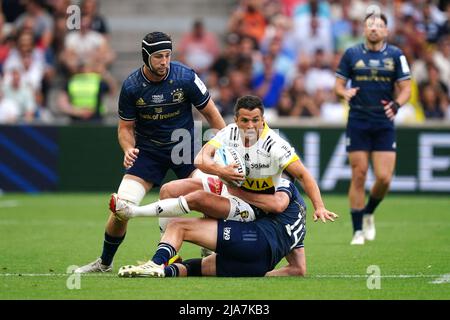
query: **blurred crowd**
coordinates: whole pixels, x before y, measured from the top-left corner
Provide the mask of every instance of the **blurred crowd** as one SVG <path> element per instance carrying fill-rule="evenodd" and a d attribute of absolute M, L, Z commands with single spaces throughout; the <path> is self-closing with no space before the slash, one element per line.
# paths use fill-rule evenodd
<path fill-rule="evenodd" d="M 194 20 L 191 30 L 185 32 L 175 44 L 175 58 L 195 69 L 208 86 L 214 100 L 224 116 L 231 116 L 236 98 L 249 93 L 261 96 L 267 109 L 267 117 L 315 118 L 344 124 L 349 107 L 338 100 L 333 92 L 336 68 L 344 51 L 351 46 L 364 41 L 362 21 L 372 1 L 358 0 L 327 1 L 313 0 L 239 0 L 229 18 L 227 29 L 223 38 L 209 31 L 202 19 Z M 116 95 L 118 86 L 123 79 L 114 79 L 110 72 L 116 58 L 109 41 L 110 35 L 106 19 L 99 13 L 97 0 L 2 0 L 0 15 L 0 123 L 10 123 L 38 121 L 52 123 L 61 116 L 77 121 L 100 121 L 105 114 L 104 96 L 108 94 Z M 396 121 L 404 123 L 416 123 L 431 119 L 450 120 L 450 35 L 449 31 L 450 1 L 439 0 L 381 1 L 375 2 L 388 17 L 389 42 L 401 48 L 408 59 L 413 77 L 412 96 L 408 104 L 401 108 Z M 57 111 L 49 109 L 49 99 L 56 99 Z M 57 87 L 57 97 L 50 97 L 49 92 Z M 76 9 L 81 9 L 78 20 Z"/>
<path fill-rule="evenodd" d="M 262 97 L 268 112 L 267 117 L 315 117 L 326 121 L 344 123 L 349 108 L 337 99 L 333 91 L 335 80 L 335 71 L 343 53 L 347 48 L 363 41 L 363 19 L 372 1 L 356 0 L 327 1 L 313 0 L 241 0 L 230 17 L 223 51 L 219 52 L 216 37 L 207 31 L 201 20 L 194 22 L 192 31 L 185 35 L 179 48 L 181 60 L 201 73 L 223 114 L 231 115 L 235 98 L 251 92 Z M 407 57 L 413 76 L 413 92 L 410 102 L 402 108 L 395 121 L 406 123 L 422 122 L 427 119 L 450 119 L 449 97 L 450 75 L 450 37 L 449 33 L 450 1 L 413 0 L 409 1 L 381 1 L 375 2 L 388 17 L 389 42 L 401 48 Z"/>
<path fill-rule="evenodd" d="M 102 97 L 107 93 L 114 94 L 118 82 L 111 76 L 109 69 L 115 58 L 113 50 L 109 47 L 108 36 L 109 31 L 105 19 L 97 13 L 97 0 L 84 0 L 76 2 L 77 6 L 69 7 L 74 3 L 70 0 L 1 0 L 0 24 L 0 123 L 14 123 L 38 121 L 46 123 L 53 123 L 56 117 L 64 116 L 75 121 L 100 121 L 105 112 L 105 108 Z M 55 99 L 58 110 L 49 110 L 49 98 Z M 58 88 L 57 97 L 49 97 L 51 88 Z"/>

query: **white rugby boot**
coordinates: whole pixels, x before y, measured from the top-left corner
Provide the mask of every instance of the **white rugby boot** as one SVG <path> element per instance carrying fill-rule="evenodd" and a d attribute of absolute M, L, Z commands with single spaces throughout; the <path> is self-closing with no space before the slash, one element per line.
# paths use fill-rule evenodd
<path fill-rule="evenodd" d="M 353 236 L 352 240 L 350 244 L 353 245 L 364 245 L 365 241 L 364 235 L 363 231 L 359 230 L 357 232 L 356 230 Z"/>
<path fill-rule="evenodd" d="M 368 214 L 363 216 L 363 230 L 364 236 L 366 240 L 371 241 L 375 240 L 376 232 L 374 219 L 374 215 L 372 214 Z"/>
<path fill-rule="evenodd" d="M 136 266 L 132 265 L 124 266 L 119 269 L 118 276 L 121 277 L 154 277 L 158 278 L 165 277 L 164 269 L 164 265 L 158 265 L 151 260 L 141 265 Z"/>
<path fill-rule="evenodd" d="M 112 271 L 112 264 L 110 265 L 106 265 L 102 264 L 102 262 L 101 258 L 99 258 L 94 261 L 88 264 L 78 268 L 74 270 L 74 273 L 92 273 L 99 272 L 103 273 Z"/>
<path fill-rule="evenodd" d="M 133 217 L 133 213 L 132 210 L 134 205 L 127 201 L 119 198 L 117 194 L 113 193 L 110 200 L 109 205 L 110 211 L 115 214 L 116 217 L 120 220 L 124 220 L 124 221 L 128 220 Z"/>

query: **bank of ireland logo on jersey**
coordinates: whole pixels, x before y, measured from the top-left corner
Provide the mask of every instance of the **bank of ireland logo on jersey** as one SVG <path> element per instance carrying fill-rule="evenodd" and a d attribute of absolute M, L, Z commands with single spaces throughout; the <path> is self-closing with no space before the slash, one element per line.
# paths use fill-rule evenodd
<path fill-rule="evenodd" d="M 229 239 L 230 241 L 231 235 L 231 227 L 225 227 L 224 230 L 223 235 L 223 239 L 228 241 Z"/>

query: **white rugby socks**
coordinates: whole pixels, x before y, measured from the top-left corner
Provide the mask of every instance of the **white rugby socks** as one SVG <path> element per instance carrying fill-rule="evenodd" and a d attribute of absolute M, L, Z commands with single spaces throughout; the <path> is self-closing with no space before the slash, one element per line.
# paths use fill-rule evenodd
<path fill-rule="evenodd" d="M 136 206 L 132 208 L 132 217 L 147 217 L 151 216 L 166 217 L 174 217 L 181 216 L 190 212 L 190 210 L 186 200 L 183 196 L 176 198 L 170 198 L 158 201 L 154 203 L 148 205 L 142 206 Z"/>

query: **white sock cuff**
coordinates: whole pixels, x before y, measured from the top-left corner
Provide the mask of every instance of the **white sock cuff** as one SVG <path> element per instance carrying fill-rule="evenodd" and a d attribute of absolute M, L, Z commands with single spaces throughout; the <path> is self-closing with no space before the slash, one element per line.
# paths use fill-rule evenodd
<path fill-rule="evenodd" d="M 142 184 L 135 180 L 129 179 L 123 179 L 120 185 L 117 193 L 120 199 L 126 200 L 136 205 L 139 205 L 146 193 L 145 187 Z"/>
<path fill-rule="evenodd" d="M 186 214 L 190 212 L 190 209 L 186 200 L 184 196 L 179 196 L 178 198 L 179 204 L 181 208 Z"/>

